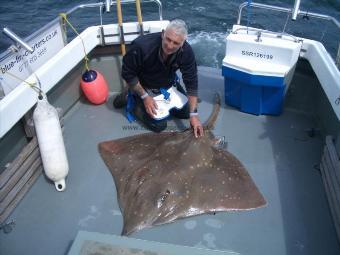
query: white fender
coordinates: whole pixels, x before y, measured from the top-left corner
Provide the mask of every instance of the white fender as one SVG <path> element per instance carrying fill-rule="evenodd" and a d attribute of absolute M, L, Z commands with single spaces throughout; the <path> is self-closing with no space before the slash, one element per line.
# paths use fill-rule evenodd
<path fill-rule="evenodd" d="M 49 104 L 45 95 L 42 99 L 38 99 L 38 102 L 33 114 L 33 118 L 39 146 L 42 161 L 46 176 L 55 183 L 56 191 L 62 191 L 66 188 L 65 179 L 68 173 L 69 167 L 62 134 L 60 123 L 57 111 L 53 106 Z"/>

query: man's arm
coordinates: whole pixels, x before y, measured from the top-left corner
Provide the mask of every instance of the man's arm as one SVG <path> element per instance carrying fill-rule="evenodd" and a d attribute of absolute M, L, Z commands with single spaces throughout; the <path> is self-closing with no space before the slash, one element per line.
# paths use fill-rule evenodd
<path fill-rule="evenodd" d="M 198 83 L 197 72 L 197 67 L 195 57 L 191 47 L 187 42 L 183 48 L 183 54 L 180 69 L 185 86 L 187 91 L 190 111 L 190 123 L 193 129 L 196 138 L 204 135 L 203 128 L 199 119 L 197 109 L 197 95 L 198 91 L 197 90 Z"/>
<path fill-rule="evenodd" d="M 142 66 L 142 53 L 140 48 L 136 45 L 132 45 L 132 47 L 126 54 L 123 58 L 122 75 L 123 78 L 126 82 L 131 90 L 141 97 L 144 103 L 145 108 L 148 114 L 153 118 L 156 113 L 157 105 L 151 96 L 148 96 L 147 93 L 140 83 L 137 75 L 140 70 Z"/>
<path fill-rule="evenodd" d="M 156 102 L 152 97 L 148 95 L 146 91 L 138 81 L 137 84 L 131 87 L 130 88 L 139 96 L 140 96 L 143 101 L 146 111 L 151 117 L 154 117 L 157 113 L 156 114 L 156 109 L 158 109 L 157 103 Z"/>
<path fill-rule="evenodd" d="M 198 112 L 197 111 L 197 97 L 195 96 L 188 96 L 189 105 L 190 113 Z"/>
<path fill-rule="evenodd" d="M 190 113 L 190 125 L 192 126 L 194 134 L 196 138 L 204 135 L 203 127 L 202 126 L 198 115 L 197 108 L 197 96 L 188 96 Z"/>
<path fill-rule="evenodd" d="M 147 93 L 146 91 L 139 82 L 138 80 L 137 84 L 130 87 L 132 91 L 136 93 L 137 95 L 141 97 Z"/>
<path fill-rule="evenodd" d="M 131 47 L 124 56 L 122 62 L 122 71 L 121 73 L 122 77 L 128 85 L 130 89 L 136 86 L 139 82 L 138 78 L 138 74 L 141 70 L 142 66 L 142 52 L 139 46 L 132 43 Z"/>

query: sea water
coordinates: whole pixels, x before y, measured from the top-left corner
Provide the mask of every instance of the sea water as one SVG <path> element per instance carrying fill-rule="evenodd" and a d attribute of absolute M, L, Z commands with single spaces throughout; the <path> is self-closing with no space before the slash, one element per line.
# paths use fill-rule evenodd
<path fill-rule="evenodd" d="M 196 55 L 198 65 L 210 66 L 219 68 L 225 53 L 225 37 L 228 31 L 237 20 L 238 6 L 246 0 L 161 0 L 163 7 L 163 19 L 172 19 L 179 18 L 185 20 L 189 29 L 188 41 L 192 46 Z M 245 8 L 242 17 L 242 24 L 266 29 L 279 32 L 284 31 L 291 34 L 321 41 L 335 60 L 340 40 L 340 32 L 333 23 L 306 17 L 299 17 L 297 21 L 292 21 L 287 14 L 252 8 L 248 12 Z M 29 1 L 19 0 L 8 1 L 0 0 L 0 23 L 3 27 L 7 26 L 23 38 L 34 32 L 50 21 L 57 17 L 59 13 L 64 12 L 79 4 L 100 2 L 95 0 L 88 1 L 80 0 L 33 0 Z M 333 16 L 340 21 L 340 0 L 301 0 L 300 10 L 320 13 Z M 79 32 L 90 25 L 97 25 L 101 24 L 99 8 L 92 8 L 78 11 L 68 17 Z M 159 19 L 157 6 L 153 3 L 142 3 L 143 20 Z M 137 21 L 134 3 L 122 7 L 124 21 Z M 259 3 L 275 5 L 292 9 L 295 0 L 258 0 Z M 117 16 L 115 6 L 113 6 L 110 13 L 103 13 L 103 24 L 117 23 Z M 4 34 L 0 33 L 0 52 L 6 50 L 12 43 Z"/>

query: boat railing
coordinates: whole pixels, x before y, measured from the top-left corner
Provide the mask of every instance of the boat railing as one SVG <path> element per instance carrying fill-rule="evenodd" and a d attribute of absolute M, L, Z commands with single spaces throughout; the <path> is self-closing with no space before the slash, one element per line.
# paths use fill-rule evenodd
<path fill-rule="evenodd" d="M 80 9 L 89 8 L 103 8 L 105 7 L 107 11 L 109 9 L 107 5 L 107 3 L 101 2 L 97 3 L 87 4 L 82 4 L 78 5 L 71 9 L 66 12 L 67 16 L 68 15 Z M 163 19 L 162 8 L 162 2 L 161 4 L 160 0 L 141 0 L 141 2 L 145 3 L 149 2 L 153 2 L 157 4 L 158 5 L 159 19 L 161 20 Z M 122 4 L 132 4 L 136 2 L 135 0 L 122 0 L 121 3 Z M 113 6 L 117 4 L 117 2 L 115 1 L 108 1 L 110 2 L 110 6 Z"/>
<path fill-rule="evenodd" d="M 288 13 L 292 13 L 293 15 L 294 8 L 287 8 L 270 5 L 253 2 L 243 2 L 239 7 L 238 17 L 237 20 L 237 24 L 240 25 L 242 16 L 242 12 L 245 7 L 251 7 L 269 10 L 280 12 Z M 335 18 L 329 15 L 325 15 L 323 14 L 306 11 L 297 10 L 297 16 L 309 17 L 326 20 L 333 22 L 338 29 L 340 29 L 340 22 Z"/>
<path fill-rule="evenodd" d="M 288 8 L 271 5 L 253 2 L 251 1 L 244 2 L 239 5 L 238 17 L 237 18 L 237 25 L 241 25 L 242 14 L 244 7 L 251 8 L 255 8 L 273 11 L 283 13 L 288 13 L 287 20 L 285 26 L 284 31 L 290 14 L 292 20 L 296 20 L 296 16 L 302 16 L 303 19 L 307 19 L 312 18 L 324 20 L 333 23 L 335 26 L 336 31 L 340 30 L 340 22 L 335 18 L 331 16 L 313 12 L 299 10 L 300 4 L 300 0 L 295 0 L 294 8 Z M 336 45 L 333 45 L 332 53 L 334 61 L 338 68 L 340 64 L 340 44 Z M 289 35 L 283 31 L 277 35 Z M 267 31 L 266 29 L 261 31 Z M 335 34 L 339 34 L 337 31 Z M 247 18 L 249 19 L 249 14 Z M 325 29 L 327 29 L 327 25 Z M 324 30 L 323 36 L 325 32 Z M 334 44 L 334 42 L 331 43 Z"/>
<path fill-rule="evenodd" d="M 118 2 L 111 0 L 107 0 L 109 1 L 104 2 L 81 4 L 74 7 L 64 13 L 68 16 L 80 10 L 88 8 L 98 8 L 99 14 L 100 24 L 103 24 L 103 19 L 102 14 L 106 9 L 106 13 L 111 8 L 107 6 L 115 6 Z M 61 17 L 57 17 L 30 35 L 25 38 L 24 41 L 27 42 L 35 38 L 43 33 L 47 30 L 56 25 L 61 24 Z M 18 44 L 16 45 L 20 47 L 13 46 L 9 47 L 6 51 L 0 54 L 0 62 L 9 57 L 11 54 L 16 53 L 21 46 Z M 158 10 L 159 20 L 163 20 L 162 3 L 158 0 L 141 0 L 141 3 L 154 3 L 158 6 Z M 137 1 L 134 0 L 121 0 L 121 5 L 133 4 Z M 67 33 L 62 29 L 65 45 L 67 41 Z"/>
<path fill-rule="evenodd" d="M 277 37 L 279 37 L 283 38 L 283 36 L 289 37 L 289 38 L 293 39 L 294 42 L 299 42 L 301 39 L 298 38 L 293 35 L 287 33 L 281 32 L 276 32 L 268 30 L 252 28 L 246 28 L 242 27 L 231 31 L 231 33 L 237 34 L 240 31 L 249 31 L 256 32 L 258 35 L 258 37 L 261 37 L 261 34 L 264 33 L 271 34 Z"/>

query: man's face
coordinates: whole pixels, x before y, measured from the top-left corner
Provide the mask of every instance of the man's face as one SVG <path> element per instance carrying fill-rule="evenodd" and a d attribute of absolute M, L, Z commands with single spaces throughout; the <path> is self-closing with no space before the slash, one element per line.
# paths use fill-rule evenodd
<path fill-rule="evenodd" d="M 162 32 L 162 49 L 164 53 L 164 54 L 169 55 L 175 53 L 183 44 L 185 40 L 185 37 L 182 35 L 176 34 L 173 29 L 168 29 Z"/>

